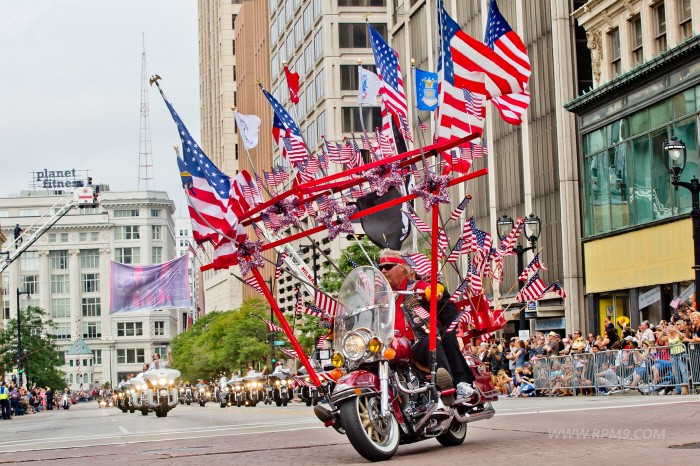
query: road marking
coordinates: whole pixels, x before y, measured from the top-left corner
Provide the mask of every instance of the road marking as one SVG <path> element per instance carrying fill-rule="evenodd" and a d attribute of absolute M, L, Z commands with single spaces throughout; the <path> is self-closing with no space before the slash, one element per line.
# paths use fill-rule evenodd
<path fill-rule="evenodd" d="M 118 427 L 121 432 L 126 435 L 129 435 L 130 433 L 126 428 L 120 425 Z"/>

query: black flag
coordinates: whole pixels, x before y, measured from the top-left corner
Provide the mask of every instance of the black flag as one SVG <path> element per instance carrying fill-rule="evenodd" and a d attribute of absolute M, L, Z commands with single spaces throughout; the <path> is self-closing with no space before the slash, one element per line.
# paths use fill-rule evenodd
<path fill-rule="evenodd" d="M 402 213 L 401 204 L 398 204 L 362 218 L 360 219 L 365 233 L 372 242 L 381 248 L 388 248 L 396 250 L 401 249 L 402 242 L 409 236 L 410 230 L 410 223 L 405 221 L 405 217 Z M 399 190 L 395 187 L 393 187 L 383 195 L 379 196 L 373 192 L 366 195 L 357 200 L 357 204 L 359 211 L 367 209 L 401 197 Z"/>

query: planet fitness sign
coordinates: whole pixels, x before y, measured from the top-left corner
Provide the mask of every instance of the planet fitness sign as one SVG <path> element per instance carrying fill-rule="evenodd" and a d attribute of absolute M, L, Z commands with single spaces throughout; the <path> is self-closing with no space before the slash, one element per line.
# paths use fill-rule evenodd
<path fill-rule="evenodd" d="M 86 170 L 78 170 L 74 169 L 54 170 L 43 169 L 43 171 L 32 172 L 33 177 L 32 182 L 33 187 L 43 189 L 70 188 L 79 187 L 83 185 L 85 178 L 83 174 Z M 76 170 L 78 173 L 76 176 Z"/>

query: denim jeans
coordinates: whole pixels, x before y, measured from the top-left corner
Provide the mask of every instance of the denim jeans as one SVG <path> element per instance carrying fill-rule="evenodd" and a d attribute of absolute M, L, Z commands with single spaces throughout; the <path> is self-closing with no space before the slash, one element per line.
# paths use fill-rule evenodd
<path fill-rule="evenodd" d="M 673 380 L 674 385 L 678 385 L 675 390 L 679 393 L 680 389 L 679 385 L 684 385 L 688 383 L 688 377 L 687 356 L 685 352 L 675 355 L 671 355 L 671 359 L 673 376 L 674 382 Z"/>

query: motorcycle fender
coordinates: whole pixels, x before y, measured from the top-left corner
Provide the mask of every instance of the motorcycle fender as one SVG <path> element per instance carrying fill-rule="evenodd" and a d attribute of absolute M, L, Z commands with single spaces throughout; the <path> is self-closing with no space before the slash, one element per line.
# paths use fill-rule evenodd
<path fill-rule="evenodd" d="M 362 394 L 379 392 L 379 377 L 375 373 L 364 370 L 357 370 L 347 374 L 338 380 L 332 394 L 331 401 L 336 402 Z"/>

